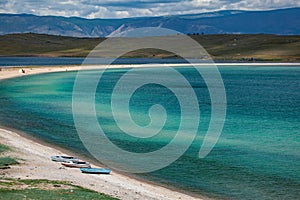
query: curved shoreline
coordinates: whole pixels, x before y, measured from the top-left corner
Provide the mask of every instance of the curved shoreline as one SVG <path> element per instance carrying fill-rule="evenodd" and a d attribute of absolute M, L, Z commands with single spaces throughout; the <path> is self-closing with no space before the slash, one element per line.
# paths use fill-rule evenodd
<path fill-rule="evenodd" d="M 117 172 L 113 171 L 111 175 L 107 176 L 87 175 L 83 174 L 77 169 L 68 169 L 61 166 L 60 163 L 53 162 L 50 160 L 50 156 L 55 155 L 74 155 L 71 151 L 40 140 L 19 131 L 0 127 L 0 143 L 11 147 L 14 151 L 10 153 L 13 157 L 20 159 L 21 164 L 19 165 L 11 166 L 11 169 L 3 171 L 5 179 L 6 178 L 39 179 L 58 180 L 65 180 L 79 186 L 122 199 L 149 199 L 153 200 L 164 199 L 203 199 L 195 197 L 145 181 L 133 178 Z M 54 72 L 75 71 L 80 70 L 80 66 L 59 66 L 55 67 L 27 67 L 24 74 L 19 72 L 19 68 L 9 68 L 0 71 L 0 80 L 8 79 L 22 76 Z M 117 65 L 113 68 L 127 68 L 133 66 L 127 65 Z M 98 163 L 92 162 L 97 168 Z M 100 66 L 99 69 L 106 67 L 104 66 Z M 83 157 L 79 155 L 78 158 Z"/>
<path fill-rule="evenodd" d="M 300 66 L 300 63 L 214 63 L 195 63 L 191 64 L 189 63 L 167 64 L 128 64 L 106 65 L 72 65 L 50 66 L 22 66 L 8 67 L 0 66 L 0 80 L 12 78 L 20 76 L 37 74 L 54 72 L 75 71 L 83 69 L 85 67 L 88 69 L 103 69 L 112 68 L 116 69 L 121 68 L 135 68 L 160 67 L 164 66 L 175 67 L 194 66 L 205 67 L 203 66 L 209 67 L 210 65 L 217 66 L 225 67 L 226 66 L 230 67 L 237 66 L 278 66 L 276 67 L 284 66 L 295 67 Z M 18 69 L 25 69 L 25 73 L 20 73 Z"/>
<path fill-rule="evenodd" d="M 41 141 L 30 136 L 24 135 L 16 131 L 0 129 L 0 135 L 1 141 L 7 142 L 6 144 L 13 147 L 16 151 L 17 157 L 27 160 L 19 166 L 13 166 L 11 176 L 18 178 L 42 178 L 56 180 L 68 180 L 78 185 L 122 199 L 132 199 L 136 198 L 147 199 L 197 199 L 194 197 L 153 184 L 138 179 L 132 178 L 123 174 L 114 172 L 111 176 L 106 177 L 102 176 L 98 176 L 98 178 L 87 176 L 83 176 L 78 170 L 70 169 L 61 169 L 61 166 L 57 163 L 51 162 L 49 158 L 51 155 L 58 154 L 72 154 L 69 151 Z M 10 68 L 0 71 L 0 79 L 6 79 L 20 76 L 54 72 L 75 71 L 81 69 L 81 66 L 56 66 L 52 67 L 25 67 L 25 74 L 19 73 L 19 68 Z M 152 65 L 119 65 L 109 66 L 109 68 L 120 68 L 143 67 L 149 67 L 162 66 L 162 64 Z M 247 63 L 245 66 L 262 66 L 275 65 L 273 63 L 262 65 L 261 63 L 253 64 L 252 65 Z M 222 65 L 232 66 L 236 65 L 241 66 L 241 63 L 231 64 L 227 63 Z M 182 64 L 177 64 L 173 65 L 167 64 L 169 66 L 185 66 Z M 289 66 L 300 66 L 300 64 L 291 63 Z M 278 63 L 277 66 L 284 65 L 288 65 L 285 63 Z M 102 69 L 108 66 L 104 65 L 97 68 Z M 32 156 L 35 156 L 35 162 L 32 162 Z M 39 152 L 46 152 L 42 157 Z M 51 176 L 52 173 L 61 175 Z M 108 188 L 104 186 L 111 184 Z M 23 144 L 18 144 L 19 140 Z M 23 147 L 27 144 L 27 149 Z M 49 174 L 49 169 L 51 169 L 51 174 Z M 113 180 L 109 178 L 113 176 Z M 69 172 L 71 177 L 68 176 Z M 43 164 L 37 167 L 41 163 Z"/>
<path fill-rule="evenodd" d="M 73 184 L 118 198 L 127 200 L 136 199 L 149 199 L 153 200 L 164 199 L 201 199 L 194 197 L 188 195 L 146 182 L 135 179 L 117 172 L 113 171 L 111 175 L 91 175 L 82 174 L 79 169 L 68 168 L 62 167 L 60 163 L 54 162 L 50 160 L 50 156 L 55 155 L 74 155 L 64 149 L 51 147 L 55 145 L 45 145 L 45 142 L 41 142 L 37 139 L 29 139 L 25 136 L 14 131 L 4 129 L 0 127 L 0 133 L 1 143 L 12 148 L 13 150 L 10 155 L 17 158 L 21 164 L 12 166 L 11 169 L 3 170 L 1 177 L 6 178 L 37 179 L 60 180 L 65 181 L 69 181 Z M 100 167 L 95 165 L 93 166 Z"/>

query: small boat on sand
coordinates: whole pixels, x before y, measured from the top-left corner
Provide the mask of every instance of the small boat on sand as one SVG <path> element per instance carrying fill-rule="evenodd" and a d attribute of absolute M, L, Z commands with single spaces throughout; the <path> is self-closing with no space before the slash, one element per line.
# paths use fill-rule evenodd
<path fill-rule="evenodd" d="M 80 168 L 80 169 L 82 173 L 97 174 L 110 174 L 111 170 L 110 169 L 96 168 Z"/>
<path fill-rule="evenodd" d="M 88 163 L 84 161 L 69 161 L 67 162 L 62 162 L 61 164 L 67 167 L 78 168 L 91 168 L 91 165 Z"/>
<path fill-rule="evenodd" d="M 71 156 L 51 156 L 51 160 L 57 162 L 62 162 L 75 161 L 79 161 L 79 159 L 75 157 Z"/>

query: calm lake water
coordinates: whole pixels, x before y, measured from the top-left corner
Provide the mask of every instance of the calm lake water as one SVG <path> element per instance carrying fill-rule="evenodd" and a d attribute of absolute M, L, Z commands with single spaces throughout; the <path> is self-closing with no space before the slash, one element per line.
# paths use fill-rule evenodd
<path fill-rule="evenodd" d="M 57 57 L 53 58 L 49 57 L 0 57 L 0 66 L 4 67 L 19 66 L 39 66 L 72 65 L 81 65 L 85 58 L 75 57 Z M 164 59 L 154 58 L 119 58 L 114 61 L 114 64 L 137 64 L 158 63 L 185 63 L 186 61 L 182 59 L 176 59 L 168 58 Z M 94 60 L 99 64 L 105 64 L 110 63 L 113 59 L 111 59 L 99 58 Z"/>
<path fill-rule="evenodd" d="M 189 81 L 197 95 L 201 116 L 198 132 L 194 141 L 187 151 L 175 162 L 167 167 L 151 173 L 138 175 L 139 177 L 193 193 L 220 199 L 299 199 L 300 192 L 300 67 L 283 67 L 242 66 L 244 67 L 219 67 L 225 86 L 227 98 L 227 114 L 224 128 L 217 144 L 209 155 L 202 159 L 198 158 L 198 153 L 208 126 L 211 114 L 209 93 L 205 83 L 197 73 L 195 69 L 188 67 L 174 68 L 179 72 Z M 0 123 L 4 126 L 18 129 L 36 137 L 80 153 L 88 155 L 77 134 L 74 124 L 72 113 L 72 91 L 77 72 L 63 72 L 21 77 L 0 82 Z M 160 148 L 167 144 L 174 137 L 180 121 L 180 106 L 173 93 L 166 88 L 153 84 L 146 85 L 135 92 L 130 101 L 130 113 L 135 121 L 141 125 L 147 125 L 149 121 L 148 110 L 155 103 L 161 103 L 167 111 L 168 117 L 165 127 L 159 135 L 150 139 L 138 139 L 124 134 L 116 124 L 112 114 L 110 101 L 112 92 L 117 81 L 126 73 L 128 69 L 111 69 L 106 71 L 100 82 L 101 87 L 97 87 L 96 98 L 96 110 L 99 123 L 108 135 L 109 139 L 121 148 L 134 152 L 149 152 Z M 140 73 L 154 73 L 153 69 L 143 69 L 132 75 L 132 79 L 141 79 Z M 179 88 L 185 89 L 183 85 L 169 77 L 172 84 Z M 164 78 L 169 79 L 166 74 Z"/>

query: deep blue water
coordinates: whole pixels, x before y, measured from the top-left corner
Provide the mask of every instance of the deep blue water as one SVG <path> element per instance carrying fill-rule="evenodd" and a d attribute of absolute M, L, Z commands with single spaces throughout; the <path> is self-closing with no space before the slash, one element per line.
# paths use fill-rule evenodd
<path fill-rule="evenodd" d="M 194 141 L 187 151 L 177 161 L 165 168 L 151 173 L 137 175 L 142 178 L 194 193 L 216 198 L 245 199 L 299 199 L 300 191 L 300 67 L 242 67 L 219 67 L 225 86 L 227 98 L 227 114 L 224 128 L 217 144 L 209 155 L 202 159 L 198 158 L 198 153 L 208 126 L 211 114 L 209 93 L 204 82 L 193 68 L 176 68 L 190 83 L 197 95 L 201 116 L 198 132 Z M 80 153 L 88 155 L 77 134 L 74 124 L 72 113 L 72 90 L 77 72 L 63 72 L 21 77 L 0 82 L 0 123 L 4 126 L 18 129 L 36 137 Z M 156 150 L 166 145 L 174 137 L 180 121 L 180 106 L 173 93 L 166 88 L 155 84 L 149 84 L 138 89 L 132 96 L 130 103 L 130 113 L 135 121 L 142 126 L 149 123 L 148 111 L 151 105 L 158 103 L 162 104 L 166 110 L 168 118 L 164 128 L 158 136 L 145 139 L 139 139 L 125 135 L 116 124 L 111 113 L 111 94 L 119 78 L 126 73 L 128 69 L 110 69 L 103 76 L 97 90 L 95 101 L 98 121 L 112 142 L 125 150 L 142 153 Z M 154 72 L 170 81 L 177 88 L 187 89 L 182 84 L 166 74 Z M 152 74 L 154 69 L 141 69 L 137 73 L 132 75 L 132 80 L 138 80 L 142 78 L 141 74 L 147 73 Z M 119 94 L 118 98 L 122 98 L 125 94 Z M 95 73 L 90 72 L 91 77 Z"/>
<path fill-rule="evenodd" d="M 42 66 L 47 65 L 45 66 L 66 65 L 81 65 L 85 58 L 75 57 L 21 57 L 0 57 L 0 66 L 4 67 L 17 66 Z M 176 59 L 168 58 L 164 59 L 152 58 L 119 58 L 114 61 L 114 64 L 137 64 L 158 63 L 185 63 L 186 61 L 182 59 Z M 113 60 L 112 59 L 98 58 L 100 59 L 96 59 L 97 64 L 101 64 L 99 63 L 105 64 L 109 63 Z"/>

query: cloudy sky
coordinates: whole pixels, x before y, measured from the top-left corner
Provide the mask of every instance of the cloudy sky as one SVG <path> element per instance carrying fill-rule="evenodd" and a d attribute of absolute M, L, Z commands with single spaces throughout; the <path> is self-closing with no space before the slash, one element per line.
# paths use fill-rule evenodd
<path fill-rule="evenodd" d="M 15 0 L 0 0 L 0 13 L 28 13 L 38 15 L 45 15 L 74 16 L 89 18 L 120 18 L 131 17 L 154 16 L 197 13 L 228 9 L 249 10 L 266 10 L 293 7 L 300 7 L 300 0 L 217 0 L 21 0 L 23 1 Z"/>

